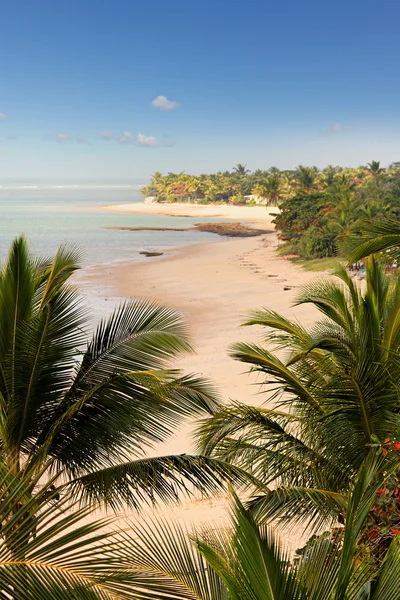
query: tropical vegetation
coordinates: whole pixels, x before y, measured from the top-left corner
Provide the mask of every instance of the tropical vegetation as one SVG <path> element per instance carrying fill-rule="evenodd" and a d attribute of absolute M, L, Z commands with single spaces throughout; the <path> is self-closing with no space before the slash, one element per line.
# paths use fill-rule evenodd
<path fill-rule="evenodd" d="M 297 304 L 312 304 L 321 317 L 309 328 L 266 308 L 254 312 L 245 324 L 262 326 L 264 345 L 241 343 L 233 347 L 232 356 L 260 375 L 260 384 L 265 392 L 269 391 L 267 403 L 260 407 L 236 403 L 227 405 L 203 423 L 198 433 L 202 452 L 230 462 L 252 473 L 260 483 L 248 505 L 260 523 L 279 518 L 287 525 L 297 523 L 314 531 L 341 521 L 348 491 L 373 447 L 381 447 L 384 455 L 389 455 L 387 449 L 399 450 L 400 444 L 400 280 L 388 278 L 379 262 L 373 257 L 368 258 L 366 288 L 364 292 L 342 267 L 335 278 L 321 279 L 307 286 L 297 299 Z M 371 514 L 371 529 L 388 544 L 400 527 L 400 509 L 399 470 L 392 480 L 387 482 L 377 501 L 376 514 Z"/>
<path fill-rule="evenodd" d="M 133 551 L 137 564 L 153 575 L 151 589 L 160 600 L 168 598 L 198 600 L 392 600 L 399 598 L 398 584 L 400 573 L 400 538 L 395 538 L 383 560 L 378 566 L 372 569 L 362 539 L 362 531 L 383 476 L 381 456 L 372 450 L 360 469 L 356 479 L 347 495 L 344 507 L 346 517 L 344 526 L 321 536 L 308 547 L 296 562 L 283 549 L 272 527 L 258 524 L 251 513 L 234 496 L 230 527 L 216 526 L 189 533 L 178 523 L 159 522 L 135 528 L 135 533 L 140 543 Z M 398 467 L 398 458 L 386 467 L 388 472 Z M 171 586 L 165 594 L 165 578 Z"/>
<path fill-rule="evenodd" d="M 379 223 L 373 219 L 354 221 L 348 233 L 339 228 L 340 243 L 358 257 L 366 257 L 366 284 L 361 288 L 343 266 L 333 278 L 318 280 L 302 290 L 296 304 L 310 303 L 321 316 L 310 328 L 266 308 L 253 311 L 245 325 L 263 327 L 263 344 L 236 344 L 231 355 L 259 374 L 262 391 L 270 393 L 261 408 L 238 403 L 221 405 L 212 386 L 197 375 L 184 375 L 172 365 L 191 346 L 180 316 L 173 310 L 140 299 L 122 303 L 89 334 L 93 322 L 72 279 L 80 264 L 77 250 L 62 246 L 52 259 L 40 259 L 32 255 L 23 236 L 14 241 L 0 275 L 0 598 L 6 600 L 157 600 L 396 600 L 400 598 L 400 280 L 385 274 L 385 255 L 398 256 L 398 223 L 387 216 Z M 246 483 L 253 491 L 244 504 L 232 489 L 231 524 L 188 531 L 179 523 L 153 517 L 122 522 L 116 516 L 100 519 L 93 513 L 99 506 L 140 509 L 142 502 L 175 501 L 196 489 L 206 494 L 220 490 L 228 481 L 233 485 Z M 197 434 L 199 454 L 148 458 L 148 451 L 165 438 L 187 417 L 200 419 Z M 285 201 L 296 207 L 296 225 L 325 200 L 316 169 L 300 168 L 297 176 L 304 204 L 299 208 L 299 195 Z M 285 550 L 270 522 L 286 527 L 300 524 L 311 537 L 294 555 Z M 379 163 L 370 163 L 373 178 L 383 176 Z M 275 172 L 270 173 L 269 193 L 277 192 Z M 234 176 L 249 177 L 244 165 L 238 165 Z M 336 172 L 330 169 L 324 175 L 334 187 Z M 335 204 L 325 203 L 325 219 Z M 346 195 L 347 206 L 355 200 Z"/>
<path fill-rule="evenodd" d="M 271 527 L 259 524 L 234 494 L 230 527 L 209 527 L 199 531 L 188 532 L 179 523 L 158 519 L 128 522 L 122 529 L 115 518 L 90 519 L 94 507 L 72 504 L 68 492 L 58 497 L 49 482 L 39 489 L 35 497 L 27 492 L 27 480 L 10 474 L 3 464 L 0 480 L 0 515 L 2 519 L 2 536 L 0 540 L 0 597 L 9 600 L 142 600 L 348 600 L 397 600 L 400 571 L 400 538 L 395 538 L 380 563 L 372 566 L 361 534 L 382 481 L 398 467 L 398 458 L 384 463 L 382 454 L 373 448 L 361 467 L 344 504 L 345 525 L 314 540 L 294 562 L 285 551 Z"/>
<path fill-rule="evenodd" d="M 344 242 L 354 229 L 357 234 L 365 219 L 378 223 L 383 219 L 395 220 L 400 217 L 400 163 L 393 163 L 386 168 L 382 168 L 379 161 L 372 161 L 367 165 L 354 169 L 329 165 L 321 171 L 317 168 L 300 165 L 294 170 L 280 170 L 275 167 L 265 170 L 249 171 L 245 165 L 239 164 L 231 171 L 196 176 L 183 173 L 162 175 L 159 171 L 152 176 L 150 184 L 141 190 L 144 195 L 153 197 L 159 202 L 184 202 L 250 204 L 258 203 L 279 206 L 280 214 L 276 216 L 275 223 L 279 236 L 285 243 L 283 250 L 287 253 L 294 253 L 304 259 L 322 258 L 336 255 Z"/>
<path fill-rule="evenodd" d="M 284 199 L 288 193 L 288 172 L 282 172 L 273 168 L 267 171 L 257 170 L 252 173 L 243 164 L 239 164 L 231 170 L 208 175 L 203 174 L 196 176 L 183 173 L 169 173 L 165 176 L 158 172 L 154 173 L 149 185 L 143 187 L 141 191 L 145 196 L 156 198 L 158 202 L 179 202 L 226 203 L 241 204 L 247 202 L 254 203 L 252 196 L 268 204 L 275 204 Z"/>
<path fill-rule="evenodd" d="M 90 337 L 91 315 L 70 278 L 80 266 L 77 250 L 61 247 L 52 259 L 39 259 L 30 253 L 25 240 L 22 236 L 12 244 L 8 258 L 0 272 L 0 440 L 2 460 L 11 474 L 35 480 L 40 472 L 42 480 L 50 480 L 56 474 L 53 484 L 66 486 L 74 497 L 90 502 L 100 502 L 110 507 L 137 506 L 143 501 L 176 499 L 177 494 L 195 486 L 203 491 L 216 490 L 229 467 L 211 459 L 194 455 L 145 457 L 145 452 L 167 438 L 185 418 L 213 413 L 219 406 L 213 387 L 197 375 L 185 375 L 173 367 L 173 361 L 192 350 L 181 317 L 174 310 L 143 300 L 132 300 L 122 303 L 107 319 L 102 319 Z"/>

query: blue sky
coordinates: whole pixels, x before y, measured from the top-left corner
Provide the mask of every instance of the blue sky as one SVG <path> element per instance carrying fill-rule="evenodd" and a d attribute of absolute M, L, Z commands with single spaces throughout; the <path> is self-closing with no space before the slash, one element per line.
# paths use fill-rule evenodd
<path fill-rule="evenodd" d="M 252 169 L 273 166 L 292 168 L 301 163 L 322 166 L 328 163 L 356 166 L 376 158 L 384 164 L 400 159 L 399 1 L 395 0 L 302 0 L 205 0 L 201 1 L 73 0 L 8 0 L 3 2 L 0 42 L 0 178 L 147 178 L 154 170 L 169 171 L 204 172 L 228 169 L 240 161 Z"/>

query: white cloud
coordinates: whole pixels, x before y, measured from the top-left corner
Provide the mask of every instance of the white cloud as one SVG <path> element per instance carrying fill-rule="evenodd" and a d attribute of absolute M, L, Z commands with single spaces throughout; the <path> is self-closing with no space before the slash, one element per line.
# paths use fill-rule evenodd
<path fill-rule="evenodd" d="M 8 118 L 9 117 L 5 114 L 0 112 L 0 120 L 4 120 Z"/>
<path fill-rule="evenodd" d="M 52 134 L 45 136 L 45 139 L 52 140 L 62 144 L 69 142 L 75 142 L 81 144 L 90 144 L 89 140 L 81 136 L 74 136 L 67 134 L 60 133 L 56 134 Z"/>
<path fill-rule="evenodd" d="M 171 142 L 159 142 L 156 137 L 142 134 L 144 133 L 138 133 L 136 136 L 129 131 L 124 131 L 122 135 L 116 138 L 117 142 L 122 145 L 132 145 L 148 147 L 173 146 Z"/>
<path fill-rule="evenodd" d="M 117 138 L 117 142 L 120 144 L 124 145 L 133 144 L 135 141 L 135 139 L 132 133 L 128 131 L 125 131 L 121 136 Z"/>
<path fill-rule="evenodd" d="M 136 141 L 137 145 L 144 146 L 156 146 L 158 145 L 157 140 L 155 137 L 151 136 L 147 136 L 141 133 L 138 133 L 136 137 Z"/>
<path fill-rule="evenodd" d="M 338 133 L 350 131 L 354 129 L 353 125 L 349 124 L 335 123 L 321 132 L 325 135 L 332 135 Z"/>
<path fill-rule="evenodd" d="M 102 139 L 106 140 L 110 140 L 115 138 L 115 136 L 114 132 L 110 131 L 104 131 L 99 133 L 99 137 Z"/>
<path fill-rule="evenodd" d="M 166 111 L 170 111 L 180 107 L 179 103 L 174 101 L 170 101 L 166 96 L 160 95 L 152 101 L 152 106 L 161 110 Z"/>

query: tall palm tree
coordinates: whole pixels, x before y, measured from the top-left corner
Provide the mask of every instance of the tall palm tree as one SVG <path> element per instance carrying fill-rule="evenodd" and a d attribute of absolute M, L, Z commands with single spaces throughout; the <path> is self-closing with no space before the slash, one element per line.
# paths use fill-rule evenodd
<path fill-rule="evenodd" d="M 204 457 L 188 455 L 146 458 L 145 452 L 156 443 L 166 439 L 186 416 L 212 414 L 218 406 L 213 389 L 196 375 L 183 375 L 171 366 L 171 361 L 191 348 L 179 315 L 173 310 L 142 300 L 132 300 L 121 304 L 110 316 L 99 323 L 88 343 L 86 331 L 90 315 L 83 305 L 78 291 L 69 282 L 71 276 L 79 267 L 79 258 L 76 251 L 61 247 L 52 260 L 39 260 L 30 254 L 25 240 L 22 236 L 12 244 L 8 258 L 0 272 L 0 432 L 1 456 L 11 473 L 34 479 L 39 471 L 44 479 L 58 473 L 57 483 L 64 482 L 81 499 L 104 502 L 113 508 L 129 505 L 136 506 L 143 500 L 176 499 L 178 492 L 194 485 L 204 491 L 218 488 L 225 468 L 222 464 Z"/>
<path fill-rule="evenodd" d="M 385 170 L 380 167 L 380 161 L 376 161 L 374 160 L 367 164 L 368 169 L 374 176 L 379 174 L 383 172 Z"/>
<path fill-rule="evenodd" d="M 233 172 L 238 175 L 241 176 L 245 176 L 249 174 L 250 172 L 246 165 L 244 165 L 239 163 L 233 168 Z"/>
<path fill-rule="evenodd" d="M 362 200 L 356 194 L 350 182 L 343 183 L 339 181 L 335 181 L 330 187 L 328 192 L 324 197 L 322 201 L 324 207 L 326 207 L 325 214 L 328 218 L 332 227 L 340 239 L 353 223 L 363 214 L 362 207 Z"/>
<path fill-rule="evenodd" d="M 288 190 L 287 182 L 277 173 L 272 173 L 265 179 L 263 183 L 257 184 L 254 189 L 254 193 L 260 197 L 267 200 L 269 205 L 270 204 L 276 205 L 285 198 Z"/>
<path fill-rule="evenodd" d="M 363 293 L 343 267 L 338 271 L 337 280 L 319 280 L 305 288 L 296 304 L 312 304 L 322 317 L 309 329 L 268 309 L 255 311 L 245 325 L 264 326 L 266 343 L 276 348 L 277 354 L 264 346 L 241 343 L 234 347 L 232 356 L 260 374 L 264 391 L 271 390 L 267 405 L 259 408 L 236 403 L 227 406 L 204 422 L 198 432 L 202 451 L 251 471 L 260 481 L 258 494 L 250 504 L 261 520 L 284 515 L 287 520 L 298 519 L 316 526 L 338 516 L 337 495 L 348 489 L 371 446 L 394 436 L 400 425 L 400 280 L 390 281 L 376 261 L 372 258 L 368 260 L 366 289 Z"/>
<path fill-rule="evenodd" d="M 302 191 L 309 192 L 316 189 L 318 186 L 318 169 L 315 167 L 308 167 L 301 165 L 299 165 L 296 170 L 296 177 L 299 189 Z"/>
<path fill-rule="evenodd" d="M 290 562 L 290 557 L 282 550 L 279 540 L 270 527 L 257 525 L 251 513 L 245 509 L 238 499 L 234 498 L 230 529 L 210 526 L 201 533 L 187 533 L 180 525 L 163 522 L 137 527 L 135 532 L 138 542 L 132 553 L 135 557 L 132 562 L 155 577 L 154 584 L 150 583 L 150 590 L 160 600 L 169 598 L 195 600 L 393 600 L 398 599 L 398 579 L 400 575 L 400 539 L 394 538 L 382 565 L 376 570 L 363 552 L 361 532 L 379 486 L 385 475 L 379 472 L 379 459 L 372 453 L 361 467 L 354 485 L 345 497 L 345 527 L 334 536 L 323 536 L 307 549 L 297 565 Z M 165 582 L 158 579 L 162 576 L 170 583 L 171 589 L 163 591 L 160 584 L 165 586 Z"/>
<path fill-rule="evenodd" d="M 323 170 L 323 172 L 325 183 L 327 187 L 331 186 L 335 181 L 336 173 L 337 175 L 338 168 L 332 165 L 327 165 Z"/>

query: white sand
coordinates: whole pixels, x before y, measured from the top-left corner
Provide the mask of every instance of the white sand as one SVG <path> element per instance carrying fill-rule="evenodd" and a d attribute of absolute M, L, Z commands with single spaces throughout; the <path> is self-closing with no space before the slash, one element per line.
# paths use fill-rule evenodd
<path fill-rule="evenodd" d="M 115 210 L 153 214 L 188 214 L 192 216 L 213 216 L 249 220 L 250 213 L 256 221 L 254 225 L 272 232 L 258 237 L 229 239 L 222 238 L 219 242 L 186 247 L 180 253 L 158 259 L 147 259 L 145 263 L 113 266 L 111 276 L 107 274 L 107 285 L 115 288 L 114 295 L 148 297 L 175 307 L 183 313 L 193 338 L 196 354 L 182 358 L 178 366 L 188 372 L 197 372 L 216 383 L 224 402 L 235 400 L 258 406 L 269 398 L 261 393 L 254 377 L 246 374 L 246 366 L 228 357 L 228 348 L 236 341 L 260 341 L 260 331 L 253 327 L 240 327 L 249 311 L 264 306 L 296 319 L 305 325 L 311 323 L 317 314 L 310 306 L 292 307 L 300 286 L 316 277 L 317 273 L 309 273 L 276 254 L 278 241 L 271 222 L 272 218 L 265 207 L 204 206 L 194 205 L 153 205 L 135 204 L 109 208 Z M 170 511 L 192 521 L 220 519 L 226 505 L 219 499 L 192 502 Z M 186 427 L 154 453 L 188 453 L 194 449 L 189 436 L 190 427 Z M 96 284 L 102 277 L 103 267 L 89 271 L 86 277 L 87 284 Z M 293 547 L 299 546 L 302 531 L 285 533 L 285 540 Z M 168 513 L 170 509 L 162 509 Z"/>
<path fill-rule="evenodd" d="M 279 210 L 275 207 L 255 206 L 213 205 L 187 204 L 183 203 L 161 204 L 146 204 L 143 202 L 137 203 L 106 206 L 102 210 L 113 212 L 134 213 L 139 214 L 156 215 L 179 216 L 204 217 L 220 217 L 230 219 L 238 219 L 248 221 L 264 221 L 270 213 L 275 213 Z"/>

